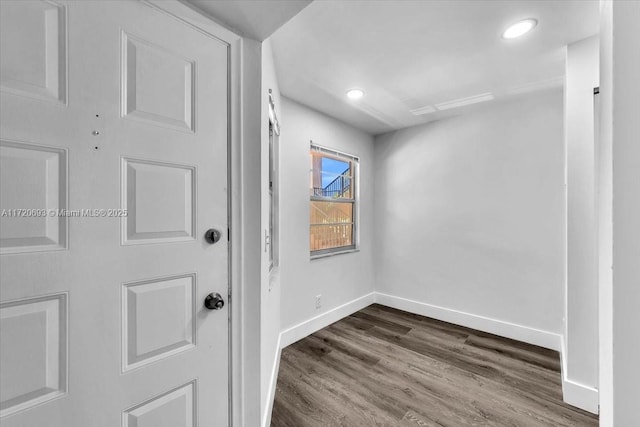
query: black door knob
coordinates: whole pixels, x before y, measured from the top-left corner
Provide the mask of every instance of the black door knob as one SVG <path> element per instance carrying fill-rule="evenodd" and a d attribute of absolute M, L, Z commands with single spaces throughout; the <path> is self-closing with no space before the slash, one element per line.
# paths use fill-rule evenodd
<path fill-rule="evenodd" d="M 219 293 L 210 293 L 210 294 L 206 296 L 204 303 L 205 307 L 211 310 L 219 310 L 223 308 L 224 306 L 224 301 L 222 297 Z"/>
<path fill-rule="evenodd" d="M 221 233 L 217 230 L 212 228 L 208 230 L 207 230 L 205 234 L 205 239 L 208 243 L 213 244 L 219 241 L 221 237 Z"/>

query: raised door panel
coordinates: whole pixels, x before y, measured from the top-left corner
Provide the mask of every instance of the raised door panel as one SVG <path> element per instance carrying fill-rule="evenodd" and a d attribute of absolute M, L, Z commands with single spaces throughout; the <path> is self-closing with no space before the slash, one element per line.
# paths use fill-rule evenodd
<path fill-rule="evenodd" d="M 0 43 L 1 89 L 6 92 L 66 104 L 66 42 L 66 7 L 51 1 L 1 1 L 0 6 Z"/>
<path fill-rule="evenodd" d="M 196 380 L 164 394 L 158 396 L 127 410 L 123 414 L 123 427 L 195 427 L 197 423 L 196 400 Z"/>
<path fill-rule="evenodd" d="M 34 298 L 0 304 L 0 318 L 1 322 L 0 335 L 2 346 L 0 346 L 0 370 L 2 374 L 0 389 L 0 416 L 4 417 L 64 395 L 67 389 L 67 297 L 65 293 L 51 296 Z"/>
<path fill-rule="evenodd" d="M 185 131 L 195 131 L 195 80 L 196 66 L 195 61 L 181 56 L 162 47 L 123 32 L 122 37 L 122 69 L 121 73 L 122 89 L 122 116 L 128 118 L 139 120 L 152 124 L 163 126 Z"/>
<path fill-rule="evenodd" d="M 195 190 L 196 174 L 195 167 L 161 162 L 123 158 L 122 163 L 122 199 L 123 207 L 127 212 L 127 216 L 122 219 L 123 231 L 123 244 L 165 243 L 189 240 L 194 240 L 195 218 Z"/>
<path fill-rule="evenodd" d="M 0 140 L 0 254 L 66 249 L 67 244 L 67 221 L 65 213 L 67 206 L 67 153 L 64 149 L 4 140 Z"/>
<path fill-rule="evenodd" d="M 189 349 L 195 347 L 196 305 L 195 301 L 196 291 L 196 274 L 189 274 L 181 276 L 177 276 L 123 284 L 123 370 L 125 371 L 143 366 Z"/>

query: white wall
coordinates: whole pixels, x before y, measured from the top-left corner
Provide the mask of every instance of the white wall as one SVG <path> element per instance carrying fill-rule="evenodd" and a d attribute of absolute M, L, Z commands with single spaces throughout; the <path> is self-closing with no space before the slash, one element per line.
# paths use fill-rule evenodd
<path fill-rule="evenodd" d="M 263 239 L 261 246 L 261 284 L 260 288 L 261 298 L 260 350 L 261 354 L 260 383 L 261 410 L 263 426 L 266 419 L 270 419 L 270 415 L 274 393 L 279 355 L 280 311 L 280 289 L 278 269 L 269 270 L 269 255 Z M 283 119 L 280 110 L 280 95 L 270 40 L 266 39 L 262 44 L 261 124 L 261 169 L 261 235 L 264 240 L 265 232 L 269 233 L 269 214 L 270 210 L 269 187 L 269 118 L 268 113 L 269 89 L 273 95 L 279 120 Z"/>
<path fill-rule="evenodd" d="M 287 329 L 372 292 L 373 288 L 373 204 L 374 190 L 373 137 L 348 125 L 310 109 L 282 96 L 282 131 L 280 140 L 281 238 L 280 254 L 281 320 L 282 330 Z M 310 261 L 309 248 L 309 157 L 310 140 L 318 144 L 360 156 L 360 251 Z M 315 295 L 322 295 L 322 309 L 315 309 Z"/>
<path fill-rule="evenodd" d="M 488 323 L 474 315 L 555 334 L 562 332 L 564 304 L 564 243 L 565 221 L 563 177 L 564 167 L 562 90 L 556 89 L 506 103 L 487 107 L 481 111 L 386 134 L 376 138 L 375 155 L 375 201 L 376 291 L 471 315 L 470 319 L 483 321 L 476 326 L 481 329 Z"/>
<path fill-rule="evenodd" d="M 602 421 L 603 426 L 636 426 L 640 420 L 638 413 L 640 374 L 640 336 L 637 329 L 640 324 L 640 178 L 640 80 L 640 31 L 637 24 L 640 19 L 640 2 L 607 1 L 602 3 L 602 85 L 601 143 L 612 145 L 613 183 L 613 283 L 610 288 L 603 282 L 601 290 L 604 297 L 601 305 L 603 309 L 601 351 L 606 357 L 601 366 L 605 387 L 601 389 Z"/>
<path fill-rule="evenodd" d="M 595 389 L 598 384 L 598 277 L 596 178 L 596 149 L 594 135 L 594 88 L 599 86 L 599 38 L 592 37 L 567 46 L 565 106 L 565 119 L 567 170 L 567 289 L 566 326 L 565 339 L 566 344 L 565 359 L 566 369 L 563 373 L 568 381 Z M 565 386 L 565 398 L 568 402 L 584 408 L 588 407 L 597 412 L 597 395 L 594 390 L 589 402 L 572 400 L 571 392 Z"/>

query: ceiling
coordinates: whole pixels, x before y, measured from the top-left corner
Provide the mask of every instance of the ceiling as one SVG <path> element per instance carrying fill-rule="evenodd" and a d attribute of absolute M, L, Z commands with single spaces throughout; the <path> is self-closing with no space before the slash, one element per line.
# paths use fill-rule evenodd
<path fill-rule="evenodd" d="M 285 96 L 353 125 L 374 135 L 458 114 L 530 92 L 561 87 L 564 81 L 565 45 L 596 34 L 599 29 L 599 1 L 519 1 L 477 0 L 455 1 L 352 1 L 316 0 L 278 30 L 271 37 L 280 90 Z M 533 31 L 518 39 L 506 40 L 501 37 L 502 32 L 511 24 L 531 16 L 540 22 Z M 344 92 L 355 87 L 363 89 L 366 95 L 358 101 L 348 100 Z M 457 106 L 461 100 L 474 105 Z"/>
<path fill-rule="evenodd" d="M 309 4 L 313 0 L 182 0 L 186 3 L 194 6 L 228 28 L 243 36 L 260 41 L 264 40 Z"/>

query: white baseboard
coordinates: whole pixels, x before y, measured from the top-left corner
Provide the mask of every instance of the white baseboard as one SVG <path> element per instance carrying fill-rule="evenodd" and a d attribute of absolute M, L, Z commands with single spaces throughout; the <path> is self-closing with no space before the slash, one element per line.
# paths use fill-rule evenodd
<path fill-rule="evenodd" d="M 572 380 L 567 377 L 568 371 L 566 364 L 566 346 L 564 337 L 561 342 L 561 353 L 562 389 L 564 402 L 597 415 L 599 412 L 599 391 L 595 388 Z"/>
<path fill-rule="evenodd" d="M 561 352 L 562 348 L 562 338 L 559 334 L 460 311 L 428 304 L 421 302 L 377 292 L 372 292 L 289 328 L 281 333 L 281 347 L 283 348 L 371 304 L 375 303 L 436 319 L 528 343 Z"/>
<path fill-rule="evenodd" d="M 391 295 L 376 292 L 376 303 L 420 315 L 493 334 L 550 349 L 557 351 L 561 351 L 561 335 L 559 334 L 499 320 L 450 309 Z"/>
<path fill-rule="evenodd" d="M 592 387 L 581 384 L 568 379 L 563 375 L 562 379 L 563 401 L 568 404 L 579 408 L 594 414 L 599 414 L 599 394 L 598 390 Z"/>
<path fill-rule="evenodd" d="M 262 422 L 262 427 L 269 427 L 271 421 L 273 406 L 274 401 L 280 361 L 281 353 L 281 344 L 282 332 L 278 336 L 278 340 L 276 346 L 276 352 L 272 369 L 270 378 L 269 387 L 267 393 L 267 400 L 265 408 L 265 411 Z"/>
<path fill-rule="evenodd" d="M 296 325 L 285 330 L 280 335 L 282 349 L 283 348 L 331 324 L 372 304 L 375 302 L 375 293 L 373 292 L 353 300 L 335 308 Z"/>

